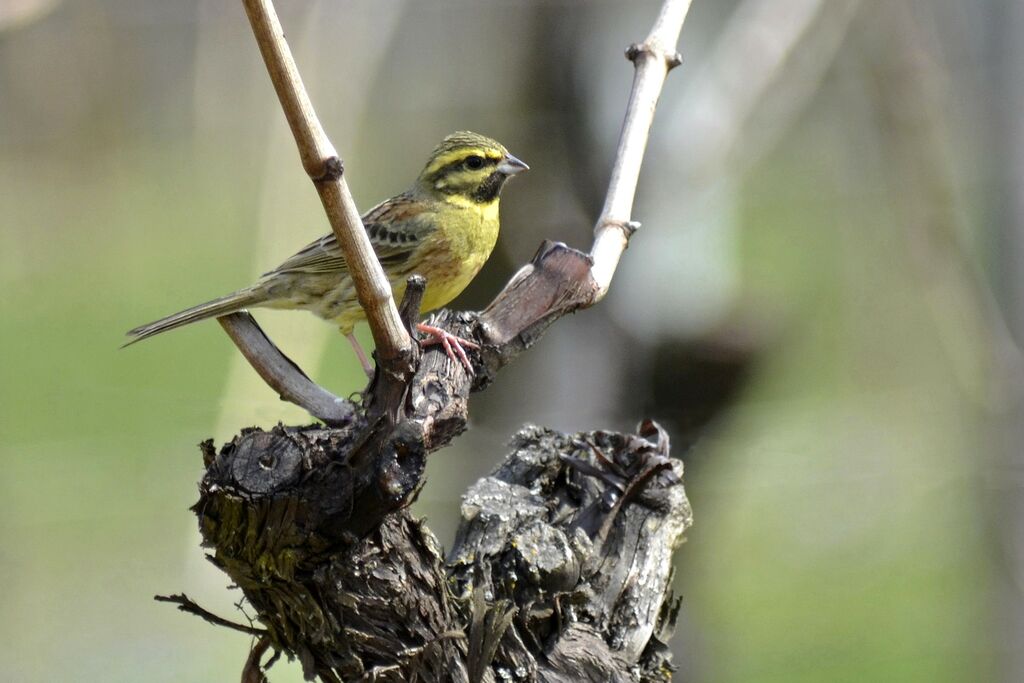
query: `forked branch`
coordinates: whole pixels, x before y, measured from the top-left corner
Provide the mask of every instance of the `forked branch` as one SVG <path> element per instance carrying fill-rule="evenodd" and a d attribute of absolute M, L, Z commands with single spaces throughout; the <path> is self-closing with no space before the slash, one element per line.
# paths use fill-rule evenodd
<path fill-rule="evenodd" d="M 503 465 L 468 492 L 456 545 L 446 563 L 430 530 L 405 510 L 424 485 L 427 457 L 467 428 L 469 393 L 486 385 L 499 369 L 537 340 L 555 319 L 598 302 L 606 291 L 632 228 L 630 213 L 649 128 L 665 76 L 678 59 L 673 49 L 690 0 L 667 0 L 649 37 L 626 53 L 637 68 L 609 191 L 590 254 L 548 241 L 482 313 L 441 311 L 434 324 L 482 346 L 473 353 L 473 374 L 435 348 L 418 355 L 413 344 L 407 354 L 414 372 L 379 372 L 364 396 L 363 407 L 330 427 L 248 429 L 216 453 L 210 441 L 203 444 L 205 472 L 195 510 L 210 558 L 243 592 L 267 632 L 260 642 L 301 661 L 306 676 L 332 682 L 346 680 L 457 682 L 498 679 L 498 672 L 515 672 L 516 680 L 668 680 L 672 670 L 667 644 L 679 605 L 670 592 L 672 553 L 692 519 L 682 484 L 682 462 L 671 458 L 667 434 L 652 423 L 643 423 L 636 434 L 586 433 L 566 435 L 539 428 L 522 429 Z M 281 395 L 320 415 L 334 409 L 335 398 L 316 387 L 264 337 L 248 315 L 221 319 L 249 360 Z M 417 317 L 425 282 L 414 275 L 407 285 L 397 327 L 407 330 Z M 246 665 L 247 682 L 262 680 L 258 652 Z M 305 164 L 321 189 L 316 173 L 331 168 Z M 249 5 L 268 12 L 269 1 Z"/>
<path fill-rule="evenodd" d="M 594 241 L 589 255 L 556 242 L 544 243 L 531 263 L 521 269 L 483 312 L 472 320 L 462 315 L 463 334 L 485 342 L 475 388 L 486 385 L 495 372 L 535 341 L 549 324 L 562 315 L 595 304 L 606 295 L 621 255 L 638 224 L 631 220 L 633 202 L 654 112 L 668 72 L 681 61 L 674 48 L 692 0 L 666 0 L 647 38 L 625 52 L 636 68 L 603 211 L 596 221 Z M 333 150 L 315 117 L 286 44 L 270 0 L 243 0 L 303 158 L 303 165 L 314 180 L 355 278 L 357 284 L 371 282 L 372 292 L 360 300 L 366 310 L 381 360 L 391 369 L 389 385 L 405 382 L 405 360 L 410 357 L 409 339 L 390 294 L 390 289 L 363 231 Z M 339 398 L 312 384 L 262 333 L 251 316 L 227 316 L 220 321 L 253 367 L 283 398 L 301 406 L 330 425 L 348 413 Z M 351 255 L 347 243 L 357 244 Z"/>

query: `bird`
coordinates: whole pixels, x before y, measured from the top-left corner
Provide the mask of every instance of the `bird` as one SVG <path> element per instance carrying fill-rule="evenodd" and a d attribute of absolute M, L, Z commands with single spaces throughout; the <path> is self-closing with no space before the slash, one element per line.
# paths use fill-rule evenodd
<path fill-rule="evenodd" d="M 427 312 L 441 308 L 459 295 L 478 273 L 494 249 L 499 231 L 499 199 L 508 179 L 530 168 L 511 153 L 500 143 L 483 135 L 461 130 L 445 137 L 433 150 L 411 188 L 374 206 L 361 217 L 367 235 L 392 287 L 393 297 L 402 298 L 407 278 L 417 273 L 427 280 L 420 310 Z M 307 310 L 338 326 L 341 333 L 349 340 L 365 372 L 372 377 L 373 367 L 353 334 L 355 325 L 367 316 L 358 302 L 355 286 L 333 232 L 310 243 L 249 286 L 128 331 L 125 346 L 191 323 L 257 307 Z M 427 323 L 418 323 L 417 330 L 427 335 L 420 345 L 441 344 L 452 361 L 461 362 L 471 375 L 473 370 L 463 347 L 474 348 L 478 346 Z"/>

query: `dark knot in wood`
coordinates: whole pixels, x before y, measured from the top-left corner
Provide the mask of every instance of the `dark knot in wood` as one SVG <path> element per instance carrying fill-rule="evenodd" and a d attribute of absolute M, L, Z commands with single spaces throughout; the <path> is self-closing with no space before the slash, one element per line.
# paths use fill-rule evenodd
<path fill-rule="evenodd" d="M 323 160 L 321 168 L 321 173 L 316 177 L 312 178 L 313 182 L 319 184 L 323 184 L 336 181 L 342 177 L 344 173 L 344 163 L 342 159 L 337 156 L 332 156 Z"/>
<path fill-rule="evenodd" d="M 232 484 L 240 489 L 259 494 L 263 494 L 288 487 L 296 482 L 302 471 L 302 452 L 293 440 L 280 434 L 259 432 L 255 432 L 250 434 L 237 445 L 235 455 L 230 461 L 230 473 Z"/>
<path fill-rule="evenodd" d="M 627 241 L 627 246 L 630 239 L 641 226 L 640 222 L 631 220 L 627 221 L 612 219 L 605 219 L 598 224 L 595 230 L 599 230 L 605 227 L 615 227 L 622 230 Z"/>
<path fill-rule="evenodd" d="M 654 58 L 660 58 L 664 60 L 666 65 L 666 71 L 670 71 L 674 68 L 682 64 L 683 59 L 681 53 L 675 51 L 669 52 L 659 47 L 653 46 L 648 42 L 631 44 L 625 52 L 626 58 L 638 66 L 638 61 L 643 55 L 648 55 Z"/>

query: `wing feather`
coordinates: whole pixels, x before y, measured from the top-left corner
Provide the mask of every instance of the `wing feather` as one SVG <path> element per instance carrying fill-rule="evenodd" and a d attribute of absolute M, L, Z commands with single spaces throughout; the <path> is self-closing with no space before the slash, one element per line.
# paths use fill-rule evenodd
<path fill-rule="evenodd" d="M 378 258 L 385 268 L 403 263 L 419 245 L 422 237 L 418 218 L 428 210 L 428 205 L 408 194 L 402 194 L 379 204 L 368 211 L 362 218 L 371 243 Z M 312 242 L 264 276 L 289 273 L 326 274 L 347 271 L 347 264 L 333 232 Z"/>

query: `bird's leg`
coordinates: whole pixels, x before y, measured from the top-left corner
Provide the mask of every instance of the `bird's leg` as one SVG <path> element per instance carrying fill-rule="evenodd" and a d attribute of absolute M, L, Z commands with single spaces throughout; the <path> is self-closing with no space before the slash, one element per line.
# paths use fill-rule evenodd
<path fill-rule="evenodd" d="M 353 332 L 349 332 L 345 336 L 351 344 L 367 376 L 372 379 L 374 375 L 374 367 L 369 361 L 367 356 L 354 334 Z"/>
<path fill-rule="evenodd" d="M 427 323 L 418 323 L 415 329 L 430 336 L 418 341 L 422 347 L 438 344 L 442 345 L 448 357 L 454 362 L 460 362 L 471 377 L 475 374 L 464 348 L 479 349 L 479 345 L 472 341 L 461 338 L 431 324 L 432 320 Z"/>

